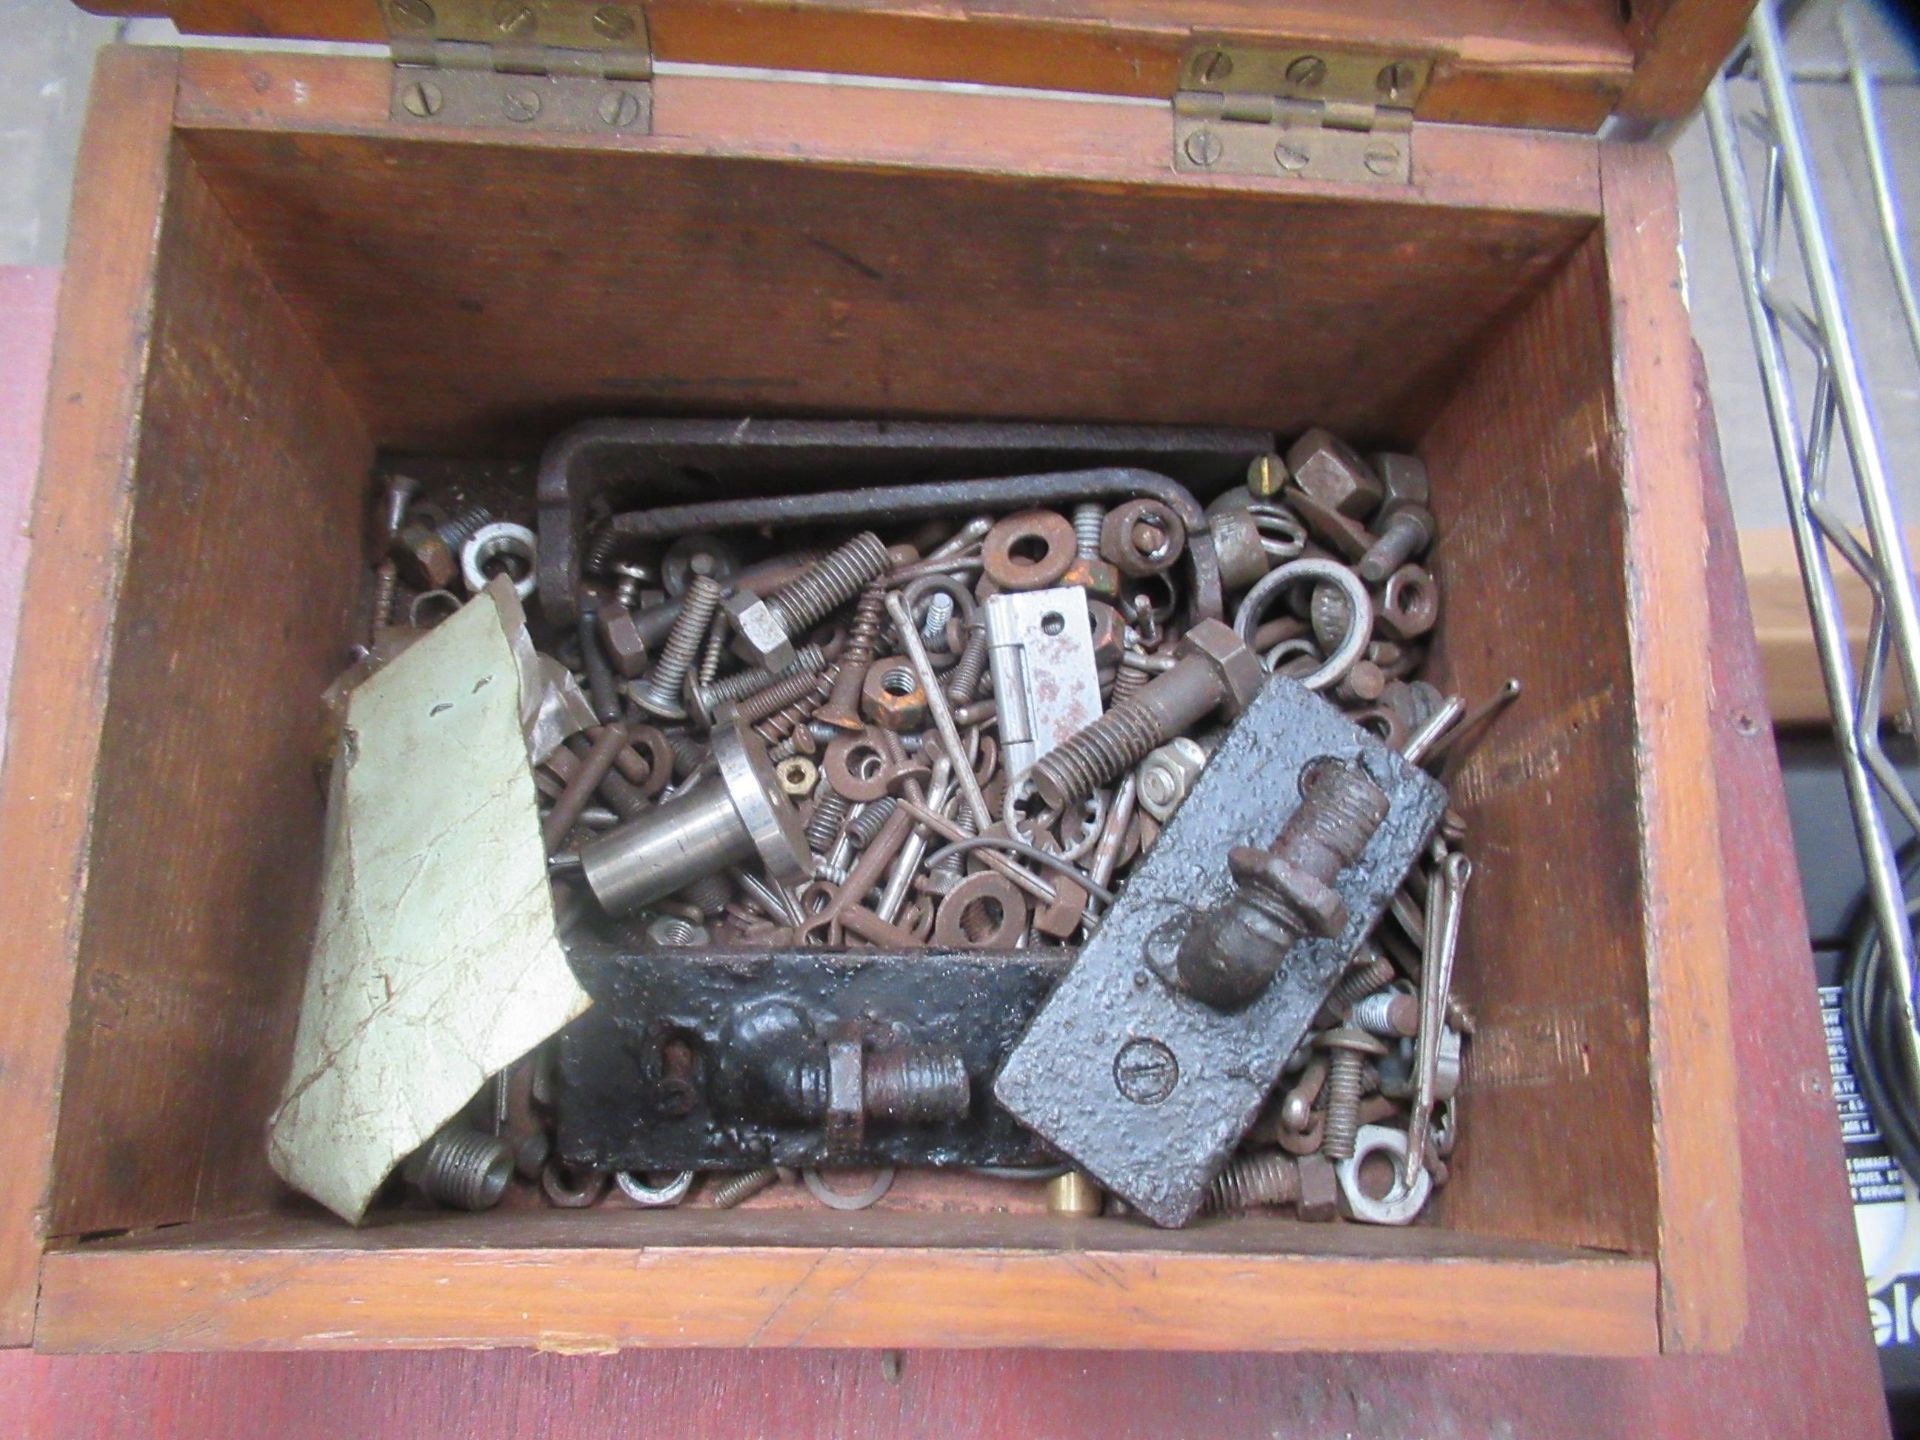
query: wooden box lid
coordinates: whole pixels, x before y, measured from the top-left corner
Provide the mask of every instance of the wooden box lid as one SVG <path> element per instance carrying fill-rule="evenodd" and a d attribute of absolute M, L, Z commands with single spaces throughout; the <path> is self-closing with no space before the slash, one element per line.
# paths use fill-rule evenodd
<path fill-rule="evenodd" d="M 88 11 L 121 15 L 165 14 L 186 33 L 378 42 L 390 38 L 390 8 L 404 7 L 416 15 L 438 3 L 523 28 L 557 12 L 623 11 L 615 26 L 643 12 L 656 60 L 995 84 L 1161 98 L 1175 94 L 1186 58 L 1208 40 L 1275 49 L 1310 45 L 1433 64 L 1413 111 L 1417 120 L 1592 131 L 1612 116 L 1646 124 L 1685 115 L 1697 104 L 1715 68 L 1731 51 L 1754 0 L 1212 0 L 974 0 L 962 7 L 940 0 L 658 0 L 612 7 L 589 0 L 114 0 L 80 0 Z"/>

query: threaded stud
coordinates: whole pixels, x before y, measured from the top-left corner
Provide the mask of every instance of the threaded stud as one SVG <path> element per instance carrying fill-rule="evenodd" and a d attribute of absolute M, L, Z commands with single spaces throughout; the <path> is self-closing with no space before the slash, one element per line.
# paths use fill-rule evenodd
<path fill-rule="evenodd" d="M 1084 560 L 1097 560 L 1100 556 L 1100 548 L 1103 524 L 1106 516 L 1106 508 L 1096 502 L 1085 502 L 1075 506 L 1072 513 L 1072 520 L 1076 541 L 1077 558 Z"/>
<path fill-rule="evenodd" d="M 713 1208 L 734 1209 L 747 1199 L 771 1188 L 779 1182 L 780 1176 L 776 1167 L 766 1166 L 730 1175 L 712 1186 L 708 1192 Z"/>
<path fill-rule="evenodd" d="M 871 531 L 859 534 L 824 557 L 790 583 L 777 591 L 765 601 L 784 633 L 791 638 L 801 634 L 840 605 L 852 599 L 888 567 L 887 547 Z"/>
<path fill-rule="evenodd" d="M 1300 1195 L 1299 1164 L 1286 1154 L 1261 1154 L 1237 1158 L 1213 1181 L 1203 1205 L 1203 1214 L 1236 1214 L 1262 1206 L 1294 1203 Z"/>
<path fill-rule="evenodd" d="M 878 1053 L 867 1057 L 862 1076 L 862 1098 L 867 1115 L 875 1120 L 919 1124 L 963 1118 L 970 1108 L 971 1088 L 964 1060 L 959 1050 L 945 1047 L 915 1047 Z"/>

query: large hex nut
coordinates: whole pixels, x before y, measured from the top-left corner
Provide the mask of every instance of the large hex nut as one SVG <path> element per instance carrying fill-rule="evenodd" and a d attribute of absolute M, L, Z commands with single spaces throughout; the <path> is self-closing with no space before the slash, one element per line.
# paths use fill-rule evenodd
<path fill-rule="evenodd" d="M 781 671 L 791 666 L 796 658 L 792 643 L 779 619 L 763 599 L 744 591 L 737 591 L 725 597 L 722 603 L 736 631 L 732 646 L 735 652 L 751 664 L 768 670 Z"/>
<path fill-rule="evenodd" d="M 1309 493 L 1296 491 L 1289 494 L 1288 501 L 1315 539 L 1348 563 L 1356 561 L 1369 550 L 1377 538 L 1358 522 L 1345 515 L 1323 500 Z"/>
<path fill-rule="evenodd" d="M 1208 528 L 1213 540 L 1223 588 L 1230 592 L 1248 589 L 1269 571 L 1269 560 L 1254 516 L 1242 508 L 1221 510 L 1210 518 Z"/>
<path fill-rule="evenodd" d="M 997 522 L 983 539 L 982 558 L 984 577 L 1006 591 L 1024 591 L 1048 588 L 1059 583 L 1077 555 L 1077 539 L 1071 522 L 1055 511 L 1036 509 L 1016 513 Z"/>
<path fill-rule="evenodd" d="M 1267 678 L 1267 672 L 1258 655 L 1224 621 L 1202 620 L 1191 627 L 1177 644 L 1174 652 L 1176 663 L 1193 656 L 1202 658 L 1218 675 L 1225 691 L 1220 707 L 1228 719 L 1237 717 L 1259 693 Z"/>
<path fill-rule="evenodd" d="M 1314 1153 L 1298 1157 L 1299 1197 L 1296 1203 L 1296 1215 L 1301 1221 L 1326 1222 L 1338 1219 L 1340 1189 L 1337 1168 L 1324 1154 Z"/>
<path fill-rule="evenodd" d="M 1329 431 L 1316 427 L 1301 437 L 1288 451 L 1287 462 L 1299 490 L 1352 519 L 1363 519 L 1377 508 L 1384 495 L 1382 483 L 1365 461 L 1355 450 Z"/>
<path fill-rule="evenodd" d="M 1308 932 L 1324 937 L 1336 936 L 1349 918 L 1347 906 L 1337 890 L 1272 852 L 1249 846 L 1235 846 L 1228 852 L 1229 869 L 1236 881 L 1269 888 L 1286 897 L 1305 920 Z"/>
<path fill-rule="evenodd" d="M 928 710 L 927 696 L 911 663 L 905 657 L 882 658 L 869 667 L 861 690 L 861 710 L 868 720 L 881 728 L 903 733 L 920 729 L 926 722 Z"/>
<path fill-rule="evenodd" d="M 459 574 L 459 562 L 453 551 L 435 531 L 423 524 L 404 525 L 394 536 L 389 549 L 402 578 L 413 589 L 419 591 L 444 590 L 451 586 Z"/>
<path fill-rule="evenodd" d="M 1129 577 L 1139 578 L 1167 571 L 1185 550 L 1186 532 L 1184 521 L 1166 504 L 1154 498 L 1136 498 L 1111 509 L 1102 523 L 1100 555 Z"/>
<path fill-rule="evenodd" d="M 637 678 L 645 671 L 648 655 L 647 646 L 629 610 L 615 602 L 604 602 L 598 612 L 599 629 L 603 647 L 613 668 L 624 678 Z"/>
<path fill-rule="evenodd" d="M 1438 618 L 1439 600 L 1438 587 L 1429 571 L 1417 565 L 1409 564 L 1399 568 L 1386 580 L 1376 612 L 1376 624 L 1380 632 L 1391 640 L 1403 642 L 1416 639 L 1432 630 Z"/>
<path fill-rule="evenodd" d="M 1426 505 L 1430 503 L 1430 490 L 1428 474 L 1424 462 L 1412 455 L 1383 452 L 1370 456 L 1371 466 L 1380 479 L 1386 502 L 1390 504 L 1396 502 Z"/>

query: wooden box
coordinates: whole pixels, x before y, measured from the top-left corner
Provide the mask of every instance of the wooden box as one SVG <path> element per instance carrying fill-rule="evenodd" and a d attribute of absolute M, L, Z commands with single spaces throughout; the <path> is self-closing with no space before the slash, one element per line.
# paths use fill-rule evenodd
<path fill-rule="evenodd" d="M 475 112 L 502 76 L 449 70 L 447 105 L 417 116 L 386 57 L 115 48 L 102 55 L 78 176 L 4 784 L 0 1081 L 11 1139 L 0 1177 L 0 1338 L 49 1348 L 738 1345 L 1436 1349 L 1624 1354 L 1727 1346 L 1745 1310 L 1717 807 L 1709 764 L 1707 618 L 1695 416 L 1670 167 L 1660 148 L 1582 132 L 1683 113 L 1737 33 L 1743 7 L 1720 0 L 1195 3 L 1171 20 L 1129 0 L 1015 1 L 970 15 L 932 4 L 663 0 L 648 14 L 654 57 L 1080 91 L 858 84 L 675 67 L 632 79 L 651 114 L 539 126 Z M 1416 448 L 1432 469 L 1448 610 L 1434 677 L 1477 698 L 1517 675 L 1525 694 L 1455 780 L 1477 867 L 1457 979 L 1475 1013 L 1455 1174 L 1422 1225 L 1401 1231 L 1246 1217 L 1172 1231 L 1047 1217 L 984 1182 L 929 1187 L 873 1211 L 533 1211 L 394 1218 L 353 1231 L 290 1197 L 267 1170 L 261 1129 L 284 1077 L 312 925 L 321 825 L 316 698 L 350 643 L 377 452 L 521 456 L 585 415 L 703 414 L 992 417 L 1333 427 L 1362 442 Z M 1418 68 L 1409 179 L 1206 170 L 1179 159 L 1174 94 L 1216 36 L 1242 54 L 1323 49 Z M 175 7 L 183 29 L 381 39 L 391 18 L 364 0 L 298 8 L 193 0 Z"/>

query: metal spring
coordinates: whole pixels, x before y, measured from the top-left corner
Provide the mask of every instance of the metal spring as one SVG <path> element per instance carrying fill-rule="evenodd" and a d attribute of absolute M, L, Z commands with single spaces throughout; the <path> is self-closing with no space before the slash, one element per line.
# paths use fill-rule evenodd
<path fill-rule="evenodd" d="M 1139 651 L 1127 650 L 1122 655 L 1108 702 L 1110 706 L 1121 704 L 1132 697 L 1153 678 L 1153 672 L 1142 663 L 1144 656 Z"/>
<path fill-rule="evenodd" d="M 780 1179 L 777 1167 L 767 1166 L 731 1175 L 713 1185 L 708 1192 L 713 1208 L 726 1209 L 735 1208 L 747 1199 L 774 1186 Z"/>
<path fill-rule="evenodd" d="M 859 593 L 888 567 L 887 549 L 876 534 L 869 531 L 860 534 L 828 554 L 793 581 L 777 590 L 766 602 L 788 637 L 801 634 L 824 616 Z"/>
<path fill-rule="evenodd" d="M 711 576 L 694 574 L 682 599 L 682 609 L 674 622 L 641 696 L 642 702 L 669 712 L 679 712 L 682 683 L 695 660 L 722 598 L 722 587 Z"/>
<path fill-rule="evenodd" d="M 823 781 L 818 789 L 815 809 L 805 829 L 805 834 L 810 847 L 816 854 L 824 855 L 831 849 L 849 815 L 851 802 Z"/>
<path fill-rule="evenodd" d="M 1072 521 L 1076 539 L 1076 549 L 1078 558 L 1085 560 L 1099 559 L 1103 525 L 1106 515 L 1106 508 L 1096 502 L 1085 502 L 1075 506 L 1072 513 Z"/>
<path fill-rule="evenodd" d="M 948 680 L 946 693 L 951 706 L 965 706 L 973 700 L 988 663 L 988 637 L 983 624 L 975 623 L 968 627 L 966 640 L 960 656 Z"/>
<path fill-rule="evenodd" d="M 1240 1213 L 1264 1205 L 1288 1203 L 1298 1196 L 1297 1165 L 1292 1158 L 1283 1154 L 1261 1154 L 1237 1158 L 1212 1182 L 1203 1205 L 1203 1213 L 1212 1214 Z"/>
<path fill-rule="evenodd" d="M 894 796 L 885 796 L 869 804 L 846 823 L 846 834 L 857 848 L 864 848 L 876 837 L 899 803 Z"/>
<path fill-rule="evenodd" d="M 457 552 L 467 539 L 483 526 L 491 522 L 494 516 L 486 506 L 472 505 L 461 510 L 437 527 L 435 532 L 450 549 Z"/>
<path fill-rule="evenodd" d="M 935 591 L 930 598 L 921 623 L 920 631 L 923 642 L 944 649 L 947 626 L 954 612 L 954 602 L 951 596 L 943 591 Z"/>
<path fill-rule="evenodd" d="M 466 1126 L 451 1126 L 437 1133 L 428 1143 L 420 1170 L 419 1185 L 430 1198 L 443 1205 L 472 1211 L 484 1210 L 500 1202 L 514 1168 L 511 1144 L 501 1137 Z"/>

